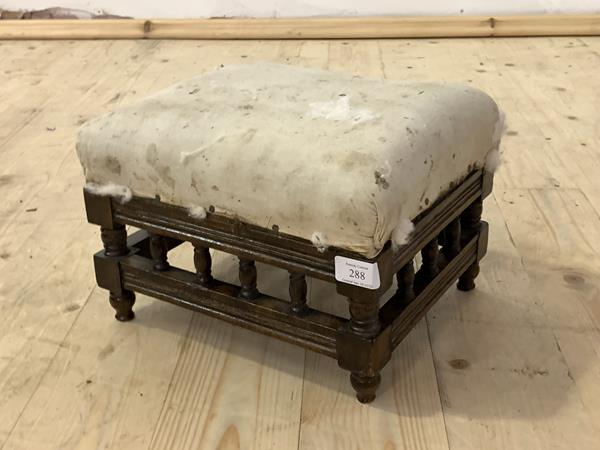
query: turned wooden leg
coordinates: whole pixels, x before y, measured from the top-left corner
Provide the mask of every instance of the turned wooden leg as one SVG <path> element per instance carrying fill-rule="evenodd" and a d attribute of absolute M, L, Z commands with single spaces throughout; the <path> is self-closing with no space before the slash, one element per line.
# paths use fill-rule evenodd
<path fill-rule="evenodd" d="M 463 273 L 459 279 L 457 284 L 457 288 L 462 291 L 469 291 L 475 289 L 475 283 L 474 281 L 480 272 L 479 263 L 474 263 Z"/>
<path fill-rule="evenodd" d="M 241 289 L 239 295 L 240 297 L 251 300 L 257 298 L 260 294 L 257 288 L 257 272 L 254 260 L 239 258 L 239 277 L 241 285 Z"/>
<path fill-rule="evenodd" d="M 290 278 L 289 291 L 291 305 L 290 305 L 292 312 L 298 315 L 302 315 L 308 311 L 307 300 L 307 285 L 305 275 L 300 273 L 290 272 L 289 277 Z"/>
<path fill-rule="evenodd" d="M 119 293 L 110 292 L 109 296 L 109 300 L 111 305 L 116 311 L 115 318 L 118 320 L 123 322 L 132 320 L 135 316 L 135 315 L 132 309 L 135 302 L 135 293 L 132 291 L 124 290 Z"/>
<path fill-rule="evenodd" d="M 363 298 L 357 297 L 348 299 L 351 318 L 349 324 L 350 331 L 361 338 L 373 339 L 377 336 L 381 329 L 381 324 L 379 320 L 379 306 L 378 297 L 371 296 Z M 376 396 L 376 391 L 381 381 L 381 377 L 378 370 L 374 369 L 370 363 L 367 367 L 356 370 L 351 370 L 350 377 L 351 384 L 355 391 L 357 399 L 362 403 L 368 403 L 373 401 Z M 364 359 L 363 355 L 358 354 L 366 350 L 355 348 L 356 358 L 360 360 Z M 367 350 L 370 355 L 367 359 L 373 358 L 374 351 L 372 347 Z"/>
<path fill-rule="evenodd" d="M 158 271 L 164 271 L 169 270 L 170 266 L 167 259 L 168 248 L 168 244 L 165 238 L 162 236 L 154 234 L 150 234 L 150 252 L 152 257 L 154 261 L 154 269 Z"/>
<path fill-rule="evenodd" d="M 380 279 L 380 284 L 378 288 L 372 289 L 336 280 L 336 290 L 338 294 L 344 296 L 348 302 L 350 319 L 344 322 L 338 329 L 336 333 L 336 355 L 339 366 L 350 372 L 350 381 L 358 400 L 363 403 L 372 402 L 375 398 L 376 390 L 380 383 L 380 372 L 391 358 L 392 344 L 392 328 L 389 314 L 381 317 L 380 310 L 380 298 L 391 288 L 396 271 L 394 265 L 394 251 L 388 246 L 386 250 L 379 254 L 376 261 Z M 411 277 L 409 265 L 407 263 L 402 281 Z M 396 303 L 396 299 L 389 302 Z"/>
<path fill-rule="evenodd" d="M 210 253 L 209 248 L 195 244 L 194 245 L 194 263 L 199 283 L 204 286 L 208 286 L 213 280 L 212 273 L 211 275 L 212 259 Z"/>
<path fill-rule="evenodd" d="M 350 315 L 351 317 L 349 325 L 351 330 L 357 334 L 364 337 L 371 337 L 377 334 L 380 330 L 381 326 L 378 315 L 379 309 L 378 298 L 374 299 L 370 297 L 365 298 L 358 297 L 354 298 L 348 298 Z"/>
<path fill-rule="evenodd" d="M 127 233 L 124 225 L 118 224 L 114 224 L 113 228 L 105 227 L 101 227 L 101 237 L 105 250 L 105 255 L 111 257 L 117 257 L 126 255 L 130 252 L 127 246 Z M 133 291 L 125 290 L 119 291 L 110 291 L 109 296 L 109 301 L 111 305 L 116 311 L 115 318 L 120 321 L 128 321 L 134 319 L 134 313 L 132 309 L 135 302 L 135 295 Z"/>
<path fill-rule="evenodd" d="M 397 290 L 394 296 L 394 300 L 403 304 L 408 304 L 415 298 L 414 287 L 415 274 L 413 261 L 412 259 L 396 273 L 397 285 Z"/>
<path fill-rule="evenodd" d="M 482 200 L 480 197 L 464 211 L 460 217 L 461 233 L 461 245 L 465 244 L 476 235 L 480 232 L 481 227 L 482 205 Z M 457 288 L 462 291 L 469 291 L 475 288 L 475 279 L 478 275 L 480 270 L 478 262 L 475 262 L 461 275 L 457 284 Z"/>
<path fill-rule="evenodd" d="M 376 397 L 376 391 L 381 382 L 381 375 L 377 372 L 364 373 L 358 372 L 351 372 L 350 377 L 351 384 L 356 392 L 356 396 L 359 402 L 364 403 L 371 403 Z"/>

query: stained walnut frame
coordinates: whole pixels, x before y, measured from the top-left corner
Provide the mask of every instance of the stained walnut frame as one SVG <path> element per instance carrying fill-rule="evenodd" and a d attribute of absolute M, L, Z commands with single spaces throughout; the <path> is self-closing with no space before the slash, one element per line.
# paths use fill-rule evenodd
<path fill-rule="evenodd" d="M 375 258 L 367 259 L 358 254 L 335 248 L 320 253 L 309 241 L 213 214 L 202 220 L 190 217 L 186 209 L 164 203 L 157 199 L 135 198 L 124 204 L 113 198 L 84 192 L 88 222 L 100 226 L 104 249 L 94 256 L 97 284 L 110 292 L 109 299 L 119 321 L 133 320 L 134 291 L 216 317 L 258 332 L 284 340 L 337 359 L 339 366 L 351 372 L 350 380 L 360 402 L 372 402 L 380 380 L 380 371 L 389 360 L 393 350 L 449 287 L 458 279 L 458 288 L 466 291 L 474 288 L 474 280 L 479 272 L 479 262 L 487 250 L 488 225 L 481 220 L 482 201 L 492 190 L 492 174 L 484 170 L 476 170 L 415 220 L 415 229 L 408 243 L 394 253 L 389 242 Z M 306 275 L 336 284 L 337 292 L 348 299 L 350 316 L 349 320 L 310 308 L 306 302 Z M 381 286 L 373 290 L 335 281 L 334 260 L 336 254 L 378 264 Z M 255 260 L 288 270 L 290 277 L 288 301 L 261 294 L 258 288 Z M 216 279 L 211 273 L 210 247 L 239 257 L 239 287 Z M 168 251 L 185 241 L 193 243 L 196 274 L 171 266 L 168 261 Z M 380 298 L 392 285 L 394 275 L 397 279 L 397 292 L 380 308 Z M 415 272 L 413 259 L 420 252 L 423 260 L 419 270 Z M 141 229 L 127 237 L 126 224 Z"/>

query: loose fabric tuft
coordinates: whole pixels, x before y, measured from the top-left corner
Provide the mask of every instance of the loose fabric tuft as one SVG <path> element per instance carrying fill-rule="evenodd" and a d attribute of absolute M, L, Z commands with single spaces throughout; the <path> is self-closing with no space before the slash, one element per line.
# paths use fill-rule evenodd
<path fill-rule="evenodd" d="M 325 251 L 328 247 L 326 236 L 323 233 L 319 232 L 314 232 L 312 235 L 311 240 L 313 244 L 317 249 L 320 253 L 325 252 Z"/>
<path fill-rule="evenodd" d="M 205 208 L 200 206 L 193 206 L 189 208 L 188 207 L 188 212 L 191 217 L 199 219 L 204 219 L 207 217 L 207 213 Z"/>
<path fill-rule="evenodd" d="M 114 183 L 110 182 L 105 184 L 101 184 L 89 182 L 85 186 L 85 190 L 90 193 L 97 195 L 104 196 L 110 196 L 116 198 L 119 202 L 123 204 L 129 202 L 132 197 L 132 192 L 130 188 L 126 186 L 118 185 Z"/>
<path fill-rule="evenodd" d="M 397 251 L 399 247 L 407 243 L 410 236 L 414 229 L 413 223 L 408 219 L 401 219 L 398 224 L 396 228 L 392 231 L 392 247 L 393 251 Z"/>
<path fill-rule="evenodd" d="M 486 158 L 485 165 L 485 169 L 490 172 L 495 172 L 501 164 L 501 157 L 499 149 L 496 148 L 491 150 L 488 154 Z"/>

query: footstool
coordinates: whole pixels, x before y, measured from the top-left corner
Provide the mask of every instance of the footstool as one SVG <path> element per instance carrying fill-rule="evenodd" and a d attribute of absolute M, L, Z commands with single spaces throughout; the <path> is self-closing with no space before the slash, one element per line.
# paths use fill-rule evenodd
<path fill-rule="evenodd" d="M 488 226 L 481 219 L 482 201 L 492 190 L 492 173 L 497 163 L 502 121 L 497 106 L 485 93 L 462 85 L 431 83 L 406 83 L 371 80 L 325 71 L 271 64 L 224 66 L 86 123 L 78 134 L 77 151 L 86 179 L 84 195 L 88 221 L 100 226 L 104 249 L 94 256 L 97 285 L 110 291 L 110 302 L 120 322 L 132 319 L 136 292 L 198 311 L 338 359 L 339 365 L 350 372 L 351 383 L 360 402 L 371 402 L 380 383 L 380 372 L 390 358 L 391 352 L 457 278 L 459 290 L 471 291 L 487 246 Z M 349 320 L 308 307 L 306 276 L 335 283 L 337 292 L 348 299 Z M 289 271 L 289 299 L 274 298 L 259 292 L 255 260 Z M 239 287 L 212 277 L 210 248 L 239 257 Z M 184 241 L 194 245 L 195 274 L 170 265 L 167 253 Z M 396 293 L 382 305 L 380 301 L 396 277 Z M 140 229 L 127 237 L 126 225 Z"/>

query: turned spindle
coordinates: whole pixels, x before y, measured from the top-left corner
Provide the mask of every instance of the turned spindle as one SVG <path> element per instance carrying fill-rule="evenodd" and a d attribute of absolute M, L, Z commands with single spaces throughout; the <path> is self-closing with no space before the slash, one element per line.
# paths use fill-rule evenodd
<path fill-rule="evenodd" d="M 460 252 L 461 246 L 460 240 L 461 238 L 461 227 L 460 218 L 458 217 L 448 224 L 445 230 L 444 235 L 445 240 L 444 244 L 442 248 L 442 252 L 446 259 L 448 261 L 458 254 Z"/>
<path fill-rule="evenodd" d="M 422 265 L 421 270 L 423 274 L 428 281 L 434 278 L 439 272 L 438 262 L 439 250 L 437 238 L 433 238 L 429 243 L 425 245 L 421 252 L 422 258 Z"/>
<path fill-rule="evenodd" d="M 444 230 L 444 243 L 440 252 L 439 266 L 440 270 L 447 266 L 450 261 L 459 253 L 461 248 L 460 241 L 460 217 L 458 217 L 448 224 Z"/>
<path fill-rule="evenodd" d="M 158 271 L 163 271 L 168 270 L 170 266 L 167 260 L 168 246 L 166 239 L 162 236 L 154 234 L 150 234 L 150 251 L 152 258 L 154 262 L 153 268 Z"/>
<path fill-rule="evenodd" d="M 427 286 L 429 282 L 435 278 L 439 272 L 439 265 L 440 261 L 439 254 L 439 250 L 437 238 L 435 238 L 425 245 L 421 251 L 422 260 L 422 264 L 415 276 L 414 287 L 415 294 L 418 294 Z"/>
<path fill-rule="evenodd" d="M 115 223 L 114 228 L 101 227 L 101 239 L 103 243 L 105 255 L 113 257 L 126 255 L 129 251 L 127 245 L 127 235 L 125 225 Z"/>
<path fill-rule="evenodd" d="M 412 259 L 396 273 L 397 285 L 397 290 L 394 296 L 395 301 L 397 301 L 403 304 L 408 304 L 415 298 L 414 287 L 415 274 L 413 261 Z"/>
<path fill-rule="evenodd" d="M 481 220 L 483 203 L 481 198 L 480 198 L 474 202 L 462 213 L 460 218 L 461 230 L 461 245 L 465 245 L 471 239 L 480 232 L 481 225 Z M 478 275 L 480 270 L 478 262 L 475 262 L 461 275 L 457 284 L 457 289 L 464 291 L 469 291 L 475 288 L 474 280 Z"/>
<path fill-rule="evenodd" d="M 308 311 L 307 300 L 307 285 L 305 275 L 300 273 L 290 272 L 289 277 L 289 285 L 290 305 L 292 312 L 298 315 L 304 314 Z"/>
<path fill-rule="evenodd" d="M 256 298 L 260 295 L 257 286 L 257 273 L 255 261 L 243 258 L 239 258 L 239 276 L 241 288 L 239 295 L 242 298 L 251 300 Z"/>
<path fill-rule="evenodd" d="M 200 245 L 194 244 L 194 263 L 199 283 L 204 286 L 208 286 L 213 280 L 212 273 L 211 275 L 212 259 L 210 253 L 209 248 Z"/>

